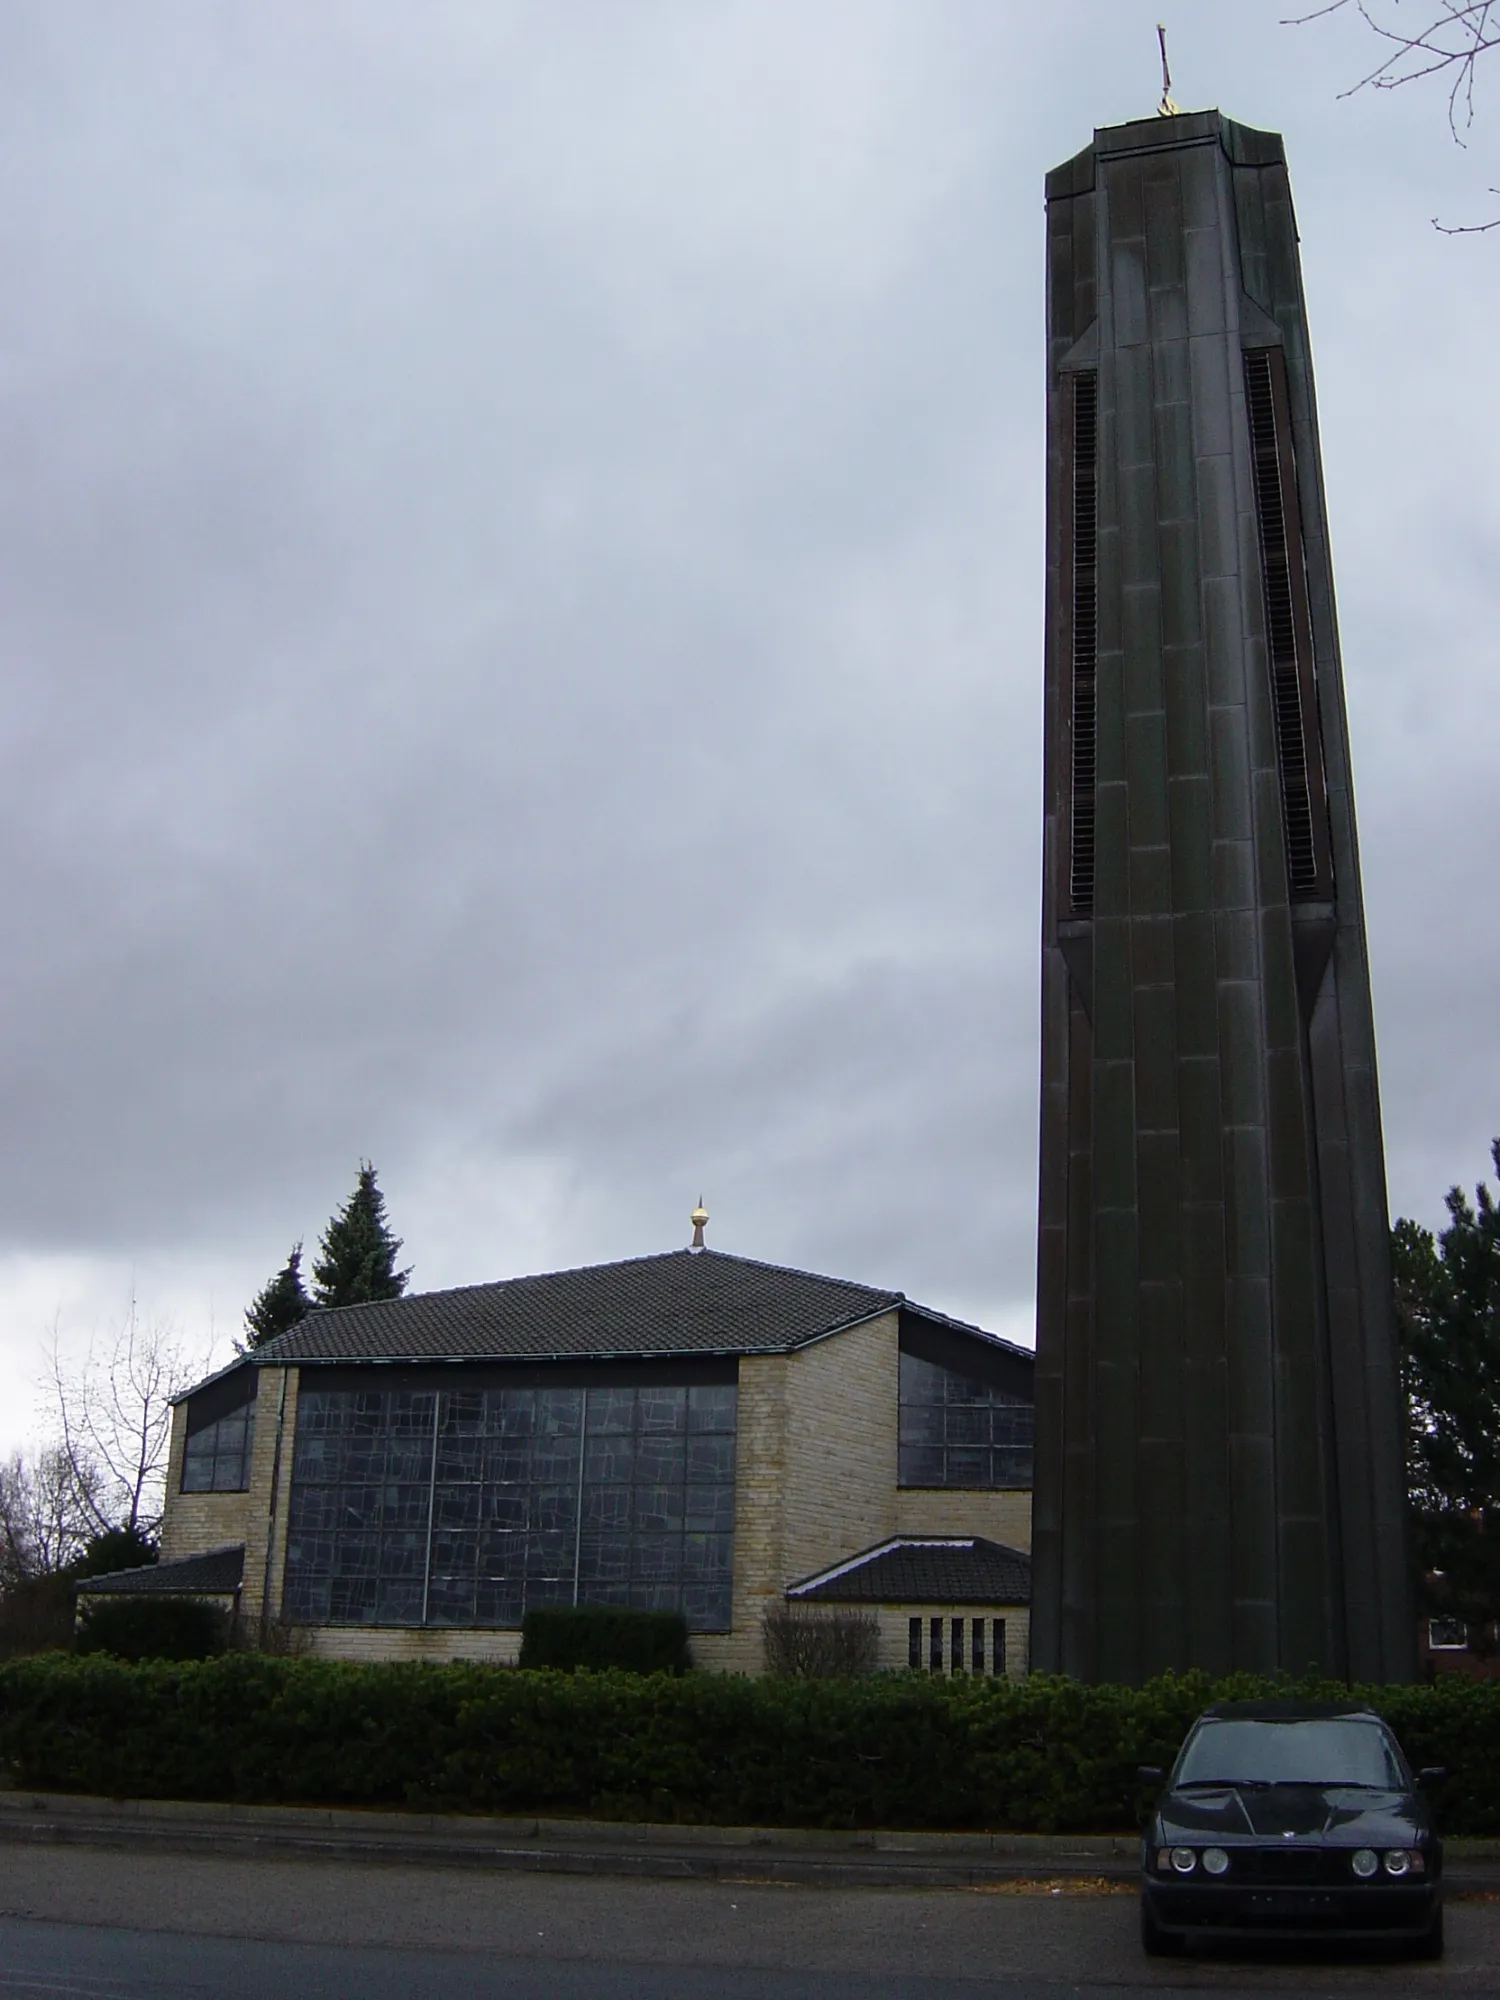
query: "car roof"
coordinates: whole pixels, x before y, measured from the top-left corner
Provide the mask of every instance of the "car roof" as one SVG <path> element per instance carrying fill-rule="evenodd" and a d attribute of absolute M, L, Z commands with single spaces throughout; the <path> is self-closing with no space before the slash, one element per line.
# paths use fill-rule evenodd
<path fill-rule="evenodd" d="M 1342 1718 L 1381 1721 L 1379 1715 L 1366 1704 L 1354 1701 L 1270 1700 L 1230 1700 L 1216 1703 L 1204 1710 L 1199 1720 L 1233 1720 L 1279 1722 Z"/>

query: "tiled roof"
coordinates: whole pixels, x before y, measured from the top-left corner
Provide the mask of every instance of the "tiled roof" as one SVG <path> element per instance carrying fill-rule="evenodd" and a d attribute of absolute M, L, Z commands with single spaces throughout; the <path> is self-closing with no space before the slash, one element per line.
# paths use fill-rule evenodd
<path fill-rule="evenodd" d="M 904 1304 L 902 1294 L 714 1252 L 679 1250 L 663 1255 L 317 1312 L 252 1355 L 261 1364 L 502 1358 L 561 1359 L 699 1354 L 734 1355 L 788 1352 L 815 1339 Z"/>
<path fill-rule="evenodd" d="M 790 1600 L 886 1604 L 1027 1604 L 1031 1595 L 1031 1563 L 1028 1554 L 984 1538 L 928 1538 L 904 1537 L 884 1543 L 788 1588 L 786 1595 Z"/>
<path fill-rule="evenodd" d="M 116 1595 L 149 1593 L 222 1595 L 232 1593 L 241 1585 L 244 1555 L 243 1544 L 198 1555 L 82 1579 L 77 1587 L 80 1594 Z"/>

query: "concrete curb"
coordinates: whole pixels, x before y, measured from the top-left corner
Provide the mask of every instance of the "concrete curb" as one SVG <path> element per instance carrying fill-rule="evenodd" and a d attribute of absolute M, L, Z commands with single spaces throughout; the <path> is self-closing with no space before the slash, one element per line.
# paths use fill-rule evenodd
<path fill-rule="evenodd" d="M 143 1800 L 115 1800 L 17 1791 L 0 1793 L 0 1841 L 269 1858 L 286 1857 L 527 1872 L 794 1883 L 823 1886 L 976 1887 L 1028 1879 L 1133 1881 L 1139 1866 L 1139 1842 L 1127 1835 L 1046 1835 L 683 1826 Z M 1500 1841 L 1448 1842 L 1448 1880 L 1458 1892 L 1500 1889 Z"/>

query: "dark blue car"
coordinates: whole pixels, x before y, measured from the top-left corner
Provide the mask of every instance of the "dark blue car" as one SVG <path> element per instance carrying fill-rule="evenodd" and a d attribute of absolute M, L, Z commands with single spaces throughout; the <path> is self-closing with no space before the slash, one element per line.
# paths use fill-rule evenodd
<path fill-rule="evenodd" d="M 1264 1701 L 1217 1703 L 1196 1720 L 1156 1802 L 1143 1847 L 1141 1913 L 1143 1946 L 1153 1956 L 1180 1952 L 1189 1939 L 1265 1937 L 1386 1940 L 1433 1959 L 1443 1953 L 1442 1850 L 1420 1788 L 1444 1777 L 1442 1770 L 1423 1770 L 1415 1780 L 1394 1737 L 1379 1715 L 1357 1704 Z M 1162 1771 L 1142 1769 L 1142 1781 L 1161 1781 Z"/>

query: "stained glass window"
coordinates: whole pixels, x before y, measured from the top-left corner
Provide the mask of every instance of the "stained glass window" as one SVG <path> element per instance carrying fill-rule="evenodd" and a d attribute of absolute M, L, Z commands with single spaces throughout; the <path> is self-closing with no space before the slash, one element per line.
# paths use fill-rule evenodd
<path fill-rule="evenodd" d="M 253 1401 L 186 1436 L 180 1489 L 185 1492 L 243 1491 L 248 1489 L 255 1408 Z"/>
<path fill-rule="evenodd" d="M 286 1566 L 285 1613 L 292 1622 L 515 1627 L 530 1606 L 580 1603 L 681 1610 L 692 1630 L 728 1629 L 732 1572 L 736 1389 L 720 1386 L 525 1387 L 400 1391 L 306 1391 L 299 1400 Z"/>
<path fill-rule="evenodd" d="M 1034 1407 L 1027 1399 L 986 1382 L 972 1379 L 904 1351 L 900 1356 L 899 1479 L 901 1486 L 978 1489 L 1028 1488 L 1032 1485 Z"/>

